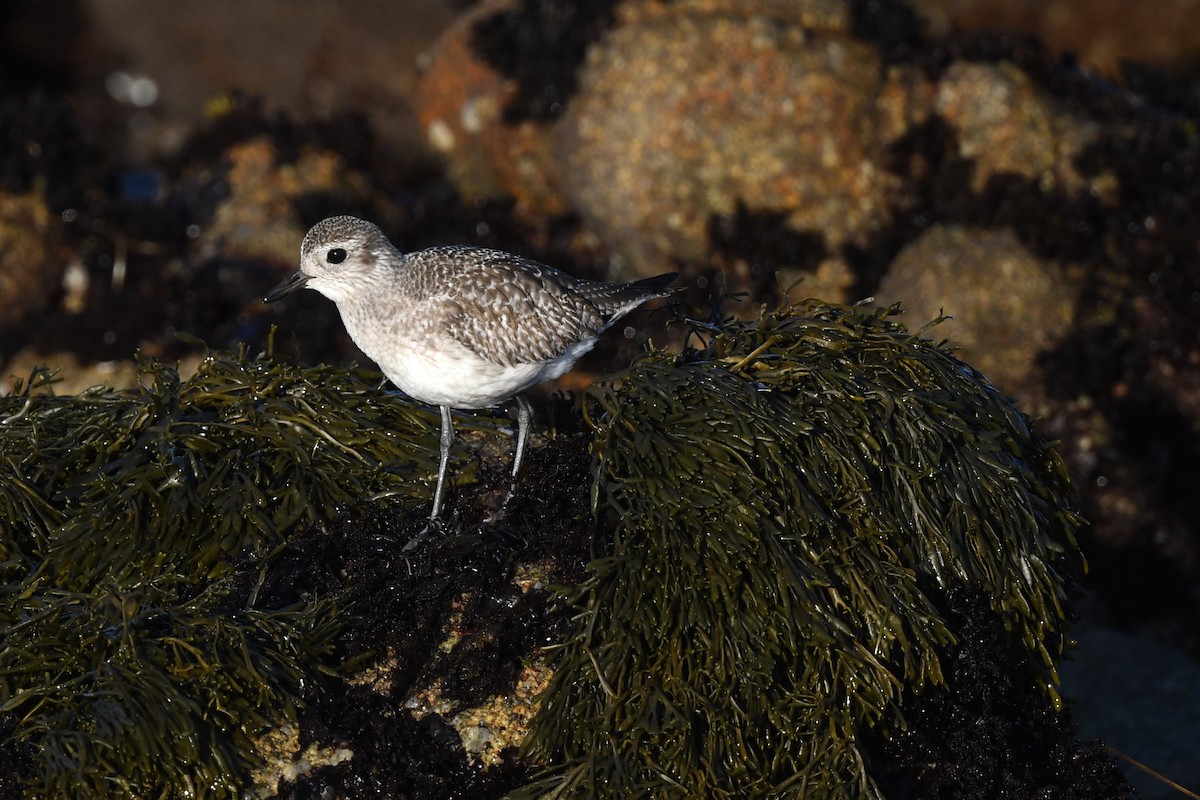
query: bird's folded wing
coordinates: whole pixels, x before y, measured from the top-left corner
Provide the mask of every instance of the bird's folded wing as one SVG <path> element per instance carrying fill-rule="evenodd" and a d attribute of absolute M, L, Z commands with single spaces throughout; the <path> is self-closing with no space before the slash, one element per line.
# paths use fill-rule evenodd
<path fill-rule="evenodd" d="M 577 280 L 543 265 L 514 256 L 498 255 L 473 265 L 464 272 L 447 297 L 446 332 L 481 357 L 504 366 L 550 361 L 565 354 L 571 346 L 595 336 L 605 323 L 595 305 L 572 289 Z"/>

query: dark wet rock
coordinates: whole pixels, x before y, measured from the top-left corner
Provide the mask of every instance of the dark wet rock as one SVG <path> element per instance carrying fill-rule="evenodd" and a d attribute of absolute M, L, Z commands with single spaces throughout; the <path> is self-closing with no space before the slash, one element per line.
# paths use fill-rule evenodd
<path fill-rule="evenodd" d="M 0 800 L 22 800 L 26 797 L 25 782 L 33 778 L 36 773 L 36 747 L 31 744 L 17 744 L 12 741 L 17 725 L 16 716 L 11 713 L 0 714 L 0 742 L 5 743 L 0 745 Z"/>
<path fill-rule="evenodd" d="M 71 208 L 78 208 L 88 191 L 94 191 L 102 179 L 108 158 L 79 117 L 75 105 L 67 97 L 35 88 L 0 94 L 0 128 L 4 133 L 4 146 L 0 148 L 0 190 L 17 195 L 36 193 L 55 214 Z"/>
<path fill-rule="evenodd" d="M 958 226 L 935 226 L 899 253 L 875 296 L 881 305 L 902 302 L 909 324 L 918 326 L 942 314 L 953 317 L 940 325 L 934 334 L 962 347 L 962 357 L 989 377 L 1001 390 L 1026 396 L 1036 393 L 1044 378 L 1037 370 L 1039 356 L 1062 339 L 1073 319 L 1076 290 L 1063 266 L 1030 253 L 1011 230 L 992 231 Z"/>
<path fill-rule="evenodd" d="M 1092 728 L 1080 731 L 1071 712 L 1055 712 L 1044 700 L 1013 679 L 1004 665 L 1012 658 L 1012 645 L 996 623 L 979 614 L 982 597 L 962 594 L 952 598 L 952 610 L 961 638 L 950 648 L 953 670 L 945 687 L 911 697 L 906 704 L 906 728 L 880 740 L 868 734 L 871 747 L 878 747 L 888 798 L 955 798 L 1050 797 L 1074 800 L 1095 800 L 1102 797 L 1125 800 L 1134 796 L 1114 757 Z"/>
<path fill-rule="evenodd" d="M 82 261 L 72 246 L 69 222 L 78 218 L 80 205 L 102 180 L 105 157 L 99 154 L 97 144 L 89 139 L 68 99 L 36 88 L 0 93 L 0 127 L 5 145 L 0 146 L 0 364 L 16 350 L 24 336 L 43 333 L 38 323 L 62 291 L 62 280 L 69 263 Z"/>
<path fill-rule="evenodd" d="M 64 0 L 52 4 L 40 3 L 35 0 L 12 0 L 0 6 L 0 92 L 24 93 L 38 86 L 56 91 L 67 89 L 78 82 L 79 75 L 85 68 L 89 48 L 87 14 L 83 0 Z"/>
<path fill-rule="evenodd" d="M 1200 785 L 1200 762 L 1196 757 L 1195 742 L 1200 741 L 1200 725 L 1194 710 L 1200 707 L 1200 664 L 1177 649 L 1145 635 L 1133 635 L 1106 628 L 1086 626 L 1077 631 L 1078 645 L 1063 665 L 1063 689 L 1072 699 L 1072 714 L 1078 722 L 1081 737 L 1099 740 L 1190 790 Z M 1122 760 L 1122 771 L 1144 800 L 1171 800 L 1183 796 L 1171 786 Z"/>

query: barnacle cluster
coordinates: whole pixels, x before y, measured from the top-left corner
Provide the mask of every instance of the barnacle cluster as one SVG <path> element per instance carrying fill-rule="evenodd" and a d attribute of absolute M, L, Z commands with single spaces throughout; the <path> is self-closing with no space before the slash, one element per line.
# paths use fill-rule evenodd
<path fill-rule="evenodd" d="M 210 355 L 195 376 L 185 381 L 168 365 L 143 361 L 144 388 L 122 393 L 99 388 L 71 397 L 46 392 L 52 376 L 40 370 L 0 401 L 0 714 L 5 756 L 19 755 L 32 796 L 152 796 L 237 797 L 246 787 L 257 735 L 293 715 L 318 669 L 327 668 L 336 625 L 336 598 L 316 596 L 278 608 L 258 602 L 253 580 L 295 527 L 330 519 L 339 507 L 382 496 L 428 496 L 423 479 L 436 467 L 435 422 L 428 412 L 387 395 L 373 373 L 330 367 L 296 367 L 244 353 Z"/>
<path fill-rule="evenodd" d="M 590 391 L 596 475 L 593 493 L 597 516 L 612 530 L 612 542 L 569 598 L 577 612 L 575 629 L 550 656 L 555 674 L 526 744 L 527 754 L 553 766 L 516 798 L 556 791 L 555 797 L 878 797 L 860 739 L 865 731 L 903 728 L 902 694 L 944 684 L 940 655 L 957 635 L 941 609 L 947 594 L 964 588 L 982 593 L 1027 657 L 1020 669 L 1054 699 L 1072 576 L 1082 565 L 1073 537 L 1080 520 L 1068 504 L 1069 484 L 1057 454 L 1012 404 L 944 345 L 919 337 L 891 320 L 892 310 L 812 304 L 763 311 L 758 320 L 698 326 L 699 343 L 679 356 L 658 352 Z"/>

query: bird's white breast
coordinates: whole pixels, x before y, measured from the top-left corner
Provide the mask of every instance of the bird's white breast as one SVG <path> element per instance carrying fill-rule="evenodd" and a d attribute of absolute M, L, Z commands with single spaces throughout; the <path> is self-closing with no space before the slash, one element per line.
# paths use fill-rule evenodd
<path fill-rule="evenodd" d="M 381 371 L 404 393 L 422 402 L 464 408 L 485 408 L 501 404 L 537 384 L 560 376 L 570 369 L 576 360 L 594 344 L 595 339 L 575 346 L 571 352 L 555 360 L 538 363 L 503 366 L 482 359 L 460 345 L 435 352 L 408 347 L 387 365 L 380 362 Z"/>
<path fill-rule="evenodd" d="M 596 336 L 590 336 L 573 345 L 560 357 L 546 361 L 505 366 L 486 359 L 453 338 L 439 333 L 437 326 L 422 324 L 419 308 L 396 319 L 380 319 L 378 305 L 367 311 L 339 304 L 345 326 L 358 347 L 379 366 L 384 375 L 404 393 L 421 402 L 460 408 L 486 408 L 498 405 L 539 383 L 559 377 L 567 372 L 582 355 L 591 350 L 597 340 Z"/>

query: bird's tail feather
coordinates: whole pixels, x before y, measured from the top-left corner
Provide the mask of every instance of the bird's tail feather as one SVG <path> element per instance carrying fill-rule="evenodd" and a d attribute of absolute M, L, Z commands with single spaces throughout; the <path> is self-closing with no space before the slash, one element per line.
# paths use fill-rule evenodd
<path fill-rule="evenodd" d="M 578 291 L 596 306 L 606 320 L 610 324 L 649 300 L 670 296 L 675 290 L 666 288 L 679 274 L 672 272 L 629 283 L 595 283 L 582 288 Z"/>

